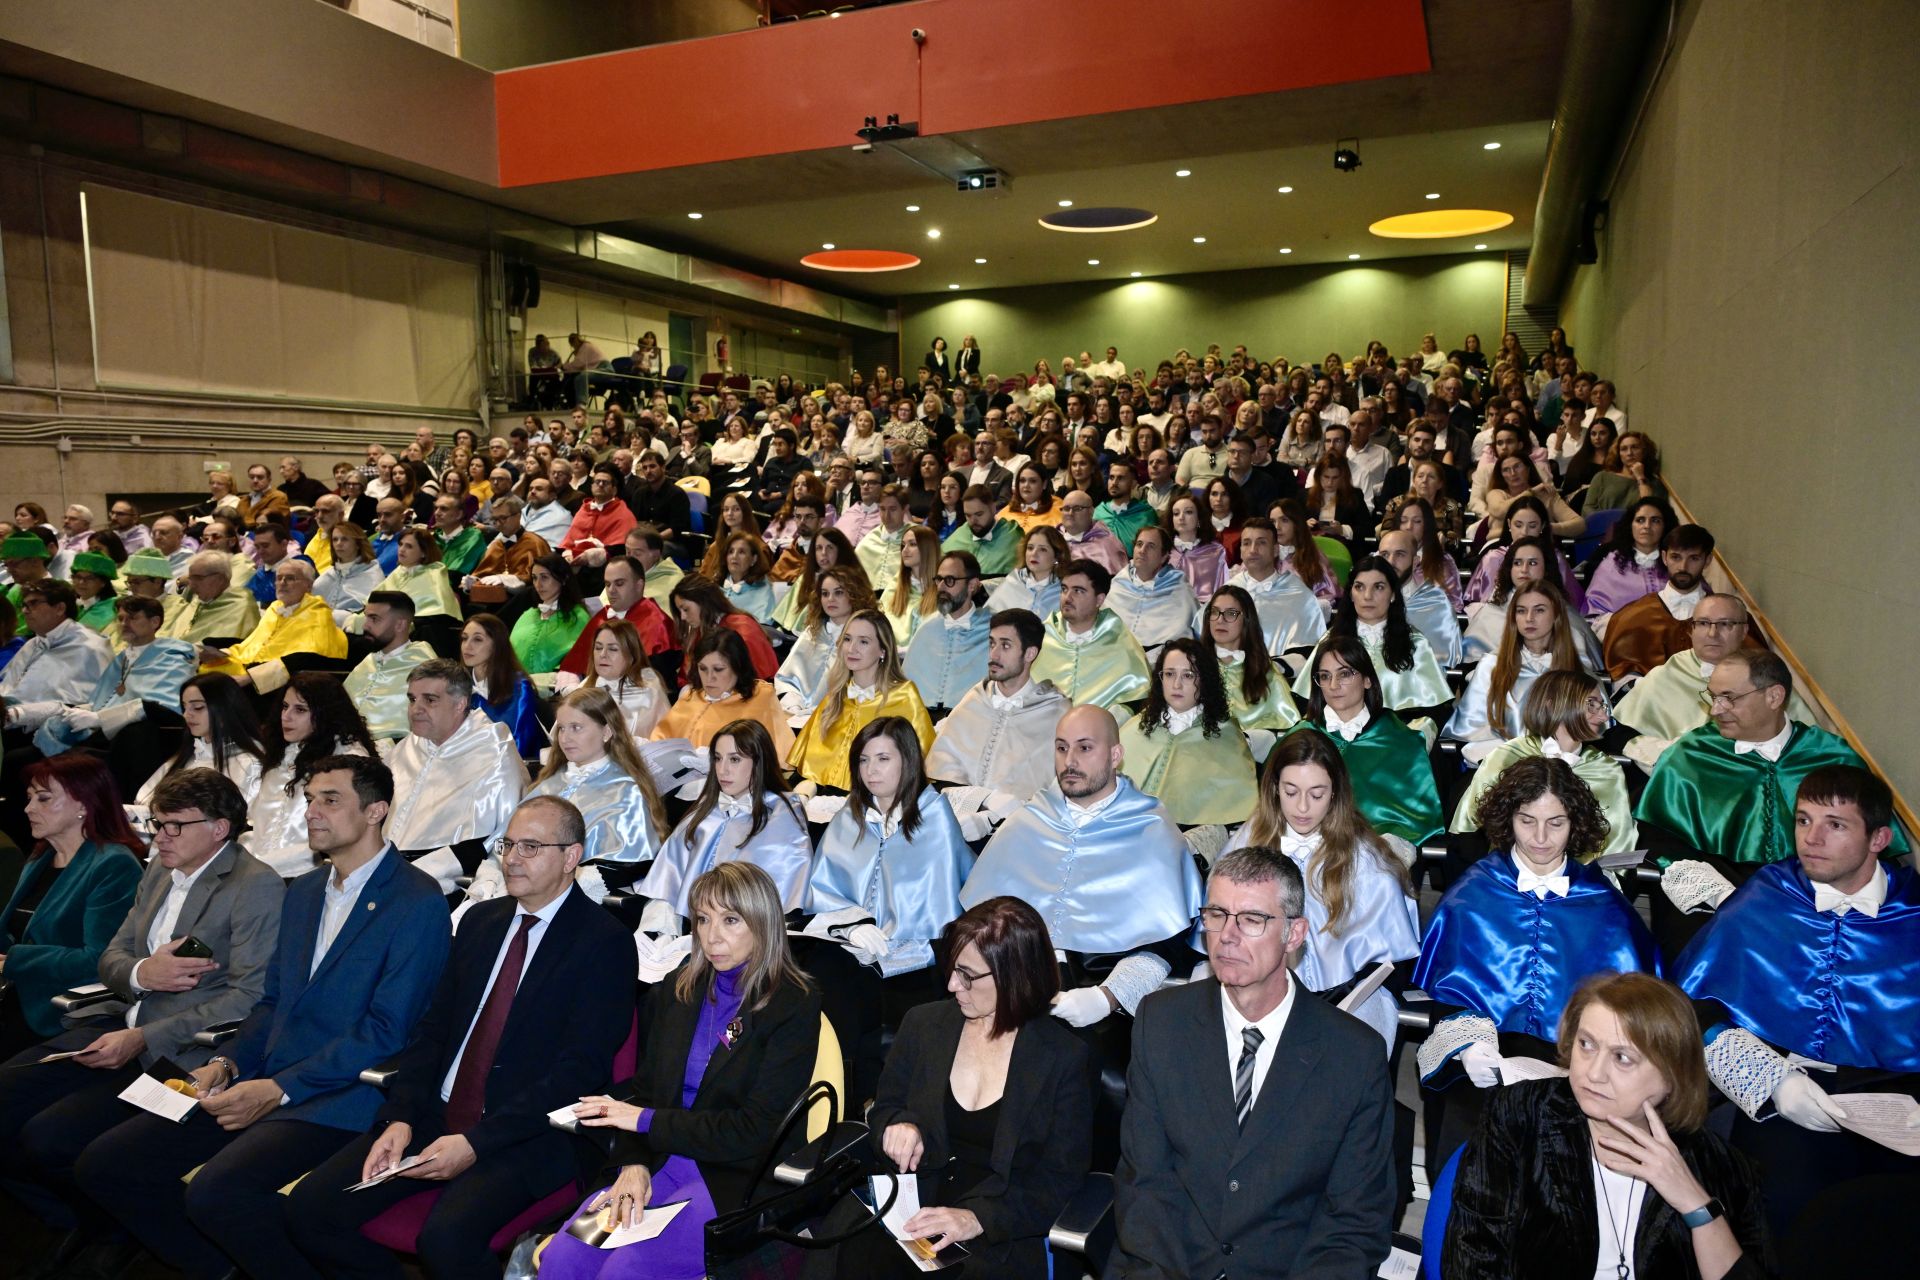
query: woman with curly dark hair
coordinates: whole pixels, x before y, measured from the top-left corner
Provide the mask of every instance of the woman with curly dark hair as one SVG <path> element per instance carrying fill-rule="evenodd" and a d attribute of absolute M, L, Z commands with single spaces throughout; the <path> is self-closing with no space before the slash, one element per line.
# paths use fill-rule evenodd
<path fill-rule="evenodd" d="M 378 753 L 361 714 L 336 675 L 322 672 L 304 672 L 294 675 L 282 698 L 279 714 L 264 726 L 263 740 L 265 768 L 250 808 L 245 843 L 251 853 L 286 879 L 295 878 L 317 865 L 308 843 L 304 782 L 313 763 L 331 755 L 347 754 L 377 757 Z"/>
<path fill-rule="evenodd" d="M 1578 855 L 1604 847 L 1610 826 L 1593 794 L 1565 761 L 1542 755 L 1512 762 L 1481 800 L 1476 814 L 1492 851 L 1473 865 L 1448 890 L 1429 925 L 1412 983 L 1431 995 L 1441 1016 L 1417 1056 L 1425 1087 L 1445 1093 L 1437 1140 L 1429 1143 L 1430 1170 L 1437 1171 L 1478 1122 L 1481 1090 L 1498 1084 L 1501 1056 L 1556 1061 L 1554 1034 L 1566 1003 L 1583 980 L 1601 971 L 1659 973 L 1659 956 L 1652 937 L 1630 904 L 1597 867 L 1580 863 Z"/>
<path fill-rule="evenodd" d="M 1246 737 L 1233 717 L 1213 644 L 1183 637 L 1166 643 L 1154 663 L 1150 692 L 1143 709 L 1121 727 L 1119 737 L 1124 754 L 1121 769 L 1144 793 L 1159 798 L 1172 819 L 1181 826 L 1242 822 L 1254 810 L 1255 768 Z"/>
<path fill-rule="evenodd" d="M 1453 697 L 1429 642 L 1408 620 L 1398 575 L 1389 562 L 1374 554 L 1355 562 L 1347 593 L 1334 609 L 1322 647 L 1335 636 L 1356 636 L 1368 652 L 1379 677 L 1384 705 L 1408 719 L 1436 711 Z M 1301 698 L 1311 695 L 1315 662 L 1303 667 L 1292 688 Z"/>

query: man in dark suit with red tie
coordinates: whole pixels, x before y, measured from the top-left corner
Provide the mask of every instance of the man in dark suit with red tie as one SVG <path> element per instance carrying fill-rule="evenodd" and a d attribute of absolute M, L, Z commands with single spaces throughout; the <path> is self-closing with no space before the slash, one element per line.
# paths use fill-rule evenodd
<path fill-rule="evenodd" d="M 1364 1280 L 1375 1275 L 1390 1246 L 1396 1184 L 1392 1169 L 1392 1088 L 1378 1035 L 1290 979 L 1286 958 L 1306 942 L 1305 888 L 1295 861 L 1276 848 L 1252 846 L 1223 855 L 1213 866 L 1200 915 L 1213 976 L 1148 995 L 1136 1014 L 1115 1204 L 1117 1239 L 1105 1280 L 1318 1277 Z"/>
<path fill-rule="evenodd" d="M 426 1273 L 437 1278 L 500 1276 L 489 1237 L 531 1205 L 598 1168 L 601 1153 L 585 1140 L 549 1126 L 547 1113 L 609 1087 L 614 1056 L 633 1025 L 637 958 L 629 932 L 573 885 L 586 834 L 579 810 L 559 797 L 535 797 L 519 806 L 499 847 L 508 896 L 479 903 L 462 921 L 437 993 L 390 1081 L 388 1099 L 367 1132 L 316 1169 L 294 1192 L 289 1215 L 301 1257 L 273 1270 L 276 1280 L 306 1277 L 401 1277 L 398 1258 L 360 1233 L 361 1225 L 422 1190 L 441 1190 L 419 1233 L 417 1252 Z M 410 1158 L 419 1162 L 384 1183 L 357 1193 L 345 1189 Z"/>

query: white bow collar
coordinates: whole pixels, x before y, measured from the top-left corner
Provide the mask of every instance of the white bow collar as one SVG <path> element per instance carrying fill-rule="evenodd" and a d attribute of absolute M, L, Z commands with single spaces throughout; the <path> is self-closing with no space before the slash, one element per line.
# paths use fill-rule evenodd
<path fill-rule="evenodd" d="M 1370 721 L 1371 715 L 1370 710 L 1363 705 L 1356 712 L 1352 720 L 1344 720 L 1329 706 L 1324 709 L 1324 728 L 1327 733 L 1338 736 L 1349 743 L 1355 741 Z"/>
<path fill-rule="evenodd" d="M 1516 854 L 1511 854 L 1516 870 L 1518 890 L 1522 893 L 1530 893 L 1542 901 L 1549 896 L 1566 897 L 1570 891 L 1570 879 L 1564 857 L 1556 874 L 1542 875 L 1531 871 Z"/>
<path fill-rule="evenodd" d="M 1816 911 L 1844 916 L 1849 910 L 1858 911 L 1869 918 L 1877 918 L 1878 912 L 1884 903 L 1887 887 L 1887 877 L 1883 868 L 1876 867 L 1874 875 L 1862 889 L 1852 894 L 1843 893 L 1832 885 L 1818 882 L 1814 883 Z"/>

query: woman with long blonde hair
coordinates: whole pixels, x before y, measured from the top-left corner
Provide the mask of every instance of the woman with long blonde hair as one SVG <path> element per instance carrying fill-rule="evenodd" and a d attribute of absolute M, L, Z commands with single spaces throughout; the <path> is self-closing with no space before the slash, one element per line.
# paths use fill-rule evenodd
<path fill-rule="evenodd" d="M 1580 671 L 1582 655 L 1571 624 L 1571 606 L 1552 578 L 1545 578 L 1514 591 L 1506 606 L 1504 629 L 1497 649 L 1478 662 L 1444 730 L 1445 737 L 1464 742 L 1497 742 L 1522 735 L 1525 698 L 1535 680 L 1548 671 Z"/>
<path fill-rule="evenodd" d="M 577 878 L 591 896 L 604 896 L 605 888 L 628 885 L 651 861 L 668 831 L 661 799 L 626 723 L 620 704 L 606 688 L 586 687 L 569 692 L 557 707 L 552 731 L 553 745 L 527 796 L 551 795 L 566 799 L 579 810 L 586 825 L 585 851 Z"/>
<path fill-rule="evenodd" d="M 846 624 L 858 612 L 878 609 L 864 571 L 856 562 L 838 564 L 820 572 L 814 602 L 809 611 L 809 623 L 797 632 L 794 643 L 781 663 L 774 680 L 777 697 L 790 714 L 800 718 L 811 712 L 824 696 L 828 678 Z"/>
<path fill-rule="evenodd" d="M 917 688 L 901 671 L 898 644 L 886 616 L 870 606 L 853 614 L 840 635 L 819 704 L 796 737 L 790 763 L 803 779 L 817 787 L 846 791 L 850 784 L 849 749 L 861 729 L 882 716 L 900 716 L 914 726 L 923 753 L 931 747 L 934 727 Z"/>
<path fill-rule="evenodd" d="M 940 539 L 926 525 L 908 525 L 902 545 L 900 566 L 884 601 L 884 610 L 892 623 L 898 640 L 903 644 L 924 620 L 938 613 L 938 593 L 934 582 L 940 558 Z"/>

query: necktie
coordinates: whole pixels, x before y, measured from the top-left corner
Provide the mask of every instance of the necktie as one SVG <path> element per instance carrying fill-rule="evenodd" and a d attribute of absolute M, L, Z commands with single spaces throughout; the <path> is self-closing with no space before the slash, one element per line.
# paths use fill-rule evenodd
<path fill-rule="evenodd" d="M 520 928 L 512 940 L 464 1048 L 446 1109 L 446 1126 L 449 1133 L 462 1135 L 474 1126 L 483 1114 L 486 1084 L 527 958 L 528 936 L 538 917 L 528 914 L 520 916 Z"/>
<path fill-rule="evenodd" d="M 1242 1031 L 1243 1046 L 1235 1068 L 1235 1109 L 1238 1123 L 1243 1127 L 1253 1103 L 1253 1079 L 1258 1048 L 1264 1039 L 1263 1034 L 1257 1026 L 1249 1026 Z"/>

